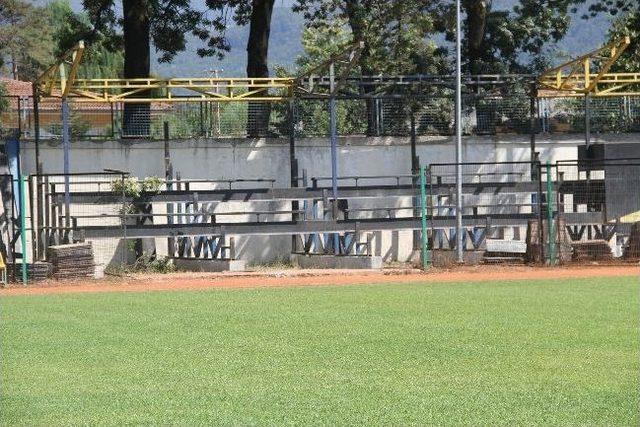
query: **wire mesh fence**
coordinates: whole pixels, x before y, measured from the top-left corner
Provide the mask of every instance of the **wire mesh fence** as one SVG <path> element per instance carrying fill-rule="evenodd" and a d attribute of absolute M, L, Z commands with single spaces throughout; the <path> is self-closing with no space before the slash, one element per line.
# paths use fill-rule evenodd
<path fill-rule="evenodd" d="M 326 137 L 329 133 L 329 104 L 327 99 L 313 98 L 303 98 L 285 102 L 236 102 L 230 103 L 209 101 L 176 103 L 158 102 L 147 104 L 131 104 L 70 101 L 70 127 L 73 138 L 123 138 L 164 139 L 164 122 L 169 123 L 169 137 L 173 139 L 199 138 L 252 137 L 288 138 L 292 133 L 297 137 Z M 588 128 L 591 133 L 616 133 L 640 131 L 640 97 L 630 96 L 591 98 L 532 98 L 524 93 L 513 92 L 509 94 L 467 94 L 463 96 L 462 121 L 463 135 L 482 135 L 585 132 Z M 342 136 L 360 135 L 373 136 L 407 136 L 414 132 L 419 136 L 439 135 L 448 136 L 454 134 L 454 98 L 452 93 L 441 92 L 430 95 L 418 94 L 351 97 L 338 97 L 336 101 L 337 133 Z M 5 97 L 0 99 L 0 132 L 17 129 L 25 139 L 33 138 L 35 122 L 32 97 Z M 38 103 L 40 136 L 46 139 L 60 138 L 62 130 L 61 103 L 60 99 L 46 98 Z"/>
<path fill-rule="evenodd" d="M 31 102 L 32 98 L 17 96 L 0 96 L 0 137 L 16 136 L 31 137 L 33 130 L 33 107 Z"/>
<path fill-rule="evenodd" d="M 432 222 L 431 247 L 434 252 L 434 259 L 443 258 L 454 258 L 450 251 L 456 249 L 460 239 L 457 234 L 457 222 L 458 206 L 461 206 L 463 234 L 461 240 L 465 257 L 474 262 L 520 261 L 535 261 L 534 256 L 539 258 L 539 248 L 533 253 L 527 243 L 533 233 L 538 237 L 538 224 L 542 208 L 540 204 L 541 196 L 539 167 L 537 163 L 519 162 L 495 163 L 433 164 L 429 167 L 428 209 Z M 462 198 L 458 204 L 456 185 L 458 173 L 462 179 Z"/>
<path fill-rule="evenodd" d="M 122 265 L 126 262 L 127 252 L 126 243 L 120 239 L 126 235 L 126 198 L 123 190 L 126 174 L 120 173 L 78 173 L 69 175 L 59 174 L 33 175 L 29 177 L 29 191 L 31 202 L 30 228 L 33 239 L 32 251 L 33 259 L 43 263 L 53 263 L 51 248 L 82 242 L 90 244 L 94 255 L 93 262 L 99 272 L 114 265 Z M 95 232 L 89 237 L 85 235 L 85 228 L 99 225 L 104 229 L 105 233 Z M 118 237 L 114 240 L 113 233 L 106 233 L 106 229 L 116 229 Z M 94 265 L 83 265 L 84 269 L 93 269 Z"/>
<path fill-rule="evenodd" d="M 583 98 L 561 98 L 539 99 L 538 114 L 540 118 L 540 124 L 542 132 L 555 133 L 586 132 L 588 123 L 590 132 L 597 133 L 623 133 L 640 131 L 640 96 L 622 96 L 621 97 Z"/>
<path fill-rule="evenodd" d="M 570 242 L 572 262 L 588 262 L 637 261 L 640 257 L 640 194 L 638 190 L 640 182 L 640 159 L 611 159 L 607 160 L 588 160 L 559 162 L 553 167 L 558 184 L 558 232 L 562 241 Z"/>
<path fill-rule="evenodd" d="M 466 260 L 480 255 L 483 262 L 512 261 L 517 258 L 527 262 L 555 265 L 571 263 L 636 262 L 640 259 L 640 195 L 635 189 L 640 188 L 640 159 L 608 159 L 604 160 L 576 160 L 547 164 L 531 163 L 471 164 L 460 165 L 463 185 L 462 198 L 463 248 Z M 428 211 L 433 224 L 429 240 L 436 259 L 438 255 L 457 248 L 456 223 L 457 206 L 455 186 L 457 165 L 430 165 Z"/>

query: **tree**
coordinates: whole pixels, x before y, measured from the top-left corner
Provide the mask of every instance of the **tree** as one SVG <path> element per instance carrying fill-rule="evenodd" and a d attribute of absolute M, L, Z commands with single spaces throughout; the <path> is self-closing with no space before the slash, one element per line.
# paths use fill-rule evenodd
<path fill-rule="evenodd" d="M 428 37 L 435 32 L 435 21 L 433 15 L 433 2 L 429 0 L 410 0 L 389 2 L 388 0 L 298 0 L 294 5 L 294 11 L 301 12 L 310 26 L 324 29 L 333 22 L 345 22 L 351 35 L 351 42 L 363 41 L 364 45 L 359 62 L 360 74 L 367 76 L 382 74 L 439 74 L 447 69 L 446 50 L 437 47 Z M 376 100 L 369 98 L 367 102 L 367 134 L 375 134 L 377 119 Z M 360 91 L 367 96 L 374 88 L 365 85 Z M 397 112 L 406 111 L 406 105 L 399 105 L 394 108 Z"/>
<path fill-rule="evenodd" d="M 275 0 L 207 0 L 207 6 L 211 9 L 219 12 L 218 17 L 212 21 L 215 28 L 222 34 L 227 25 L 228 12 L 232 11 L 232 19 L 237 25 L 244 26 L 249 25 L 249 36 L 247 46 L 247 65 L 246 72 L 248 77 L 264 78 L 269 76 L 268 60 L 269 38 L 271 26 L 271 19 Z M 271 108 L 269 103 L 250 102 L 248 106 L 247 131 L 248 136 L 255 137 L 267 135 Z M 223 35 L 219 37 L 219 42 L 210 52 L 228 50 L 229 46 Z"/>
<path fill-rule="evenodd" d="M 0 113 L 1 113 L 7 110 L 8 108 L 9 103 L 7 97 L 8 93 L 5 84 L 2 82 L 0 82 Z"/>
<path fill-rule="evenodd" d="M 274 0 L 206 0 L 206 7 L 216 15 L 210 18 L 205 11 L 194 8 L 189 0 L 122 0 L 122 21 L 117 18 L 115 0 L 83 0 L 83 4 L 96 31 L 102 32 L 122 30 L 124 49 L 124 78 L 148 77 L 150 72 L 150 48 L 152 43 L 159 54 L 159 62 L 170 62 L 176 54 L 186 48 L 186 35 L 191 33 L 206 44 L 196 50 L 200 56 L 217 56 L 220 60 L 230 48 L 228 41 L 225 36 L 229 15 L 239 25 L 250 25 L 247 74 L 251 77 L 268 77 L 267 58 L 268 44 L 271 16 Z M 140 135 L 148 133 L 149 129 L 148 119 L 149 115 L 148 104 L 126 104 L 123 128 L 125 132 Z M 141 122 L 142 126 L 136 126 L 136 122 Z M 145 96 L 146 92 L 138 95 Z"/>
<path fill-rule="evenodd" d="M 429 40 L 435 29 L 433 15 L 433 2 L 429 0 L 411 0 L 390 2 L 386 0 L 297 0 L 293 7 L 294 11 L 302 13 L 308 24 L 314 27 L 326 27 L 337 20 L 346 23 L 352 36 L 352 42 L 364 40 L 364 47 L 359 62 L 362 75 L 389 74 L 408 74 L 441 72 L 446 63 L 442 49 L 438 49 L 435 43 Z"/>
<path fill-rule="evenodd" d="M 85 51 L 83 55 L 82 63 L 78 73 L 78 78 L 114 78 L 123 76 L 123 60 L 122 47 L 123 43 L 121 35 L 113 32 L 102 33 L 95 30 L 86 14 L 74 12 L 68 0 L 55 0 L 47 6 L 49 12 L 55 47 L 54 51 L 56 56 L 60 56 L 73 47 L 82 39 L 85 43 Z"/>
<path fill-rule="evenodd" d="M 620 57 L 616 61 L 611 71 L 614 72 L 640 72 L 640 10 L 634 10 L 627 13 L 615 20 L 608 32 L 608 42 L 616 41 L 621 39 L 625 36 L 630 36 L 631 43 Z"/>
<path fill-rule="evenodd" d="M 46 24 L 47 15 L 42 8 L 33 6 L 22 0 L 3 0 L 0 4 L 0 65 L 9 67 L 9 71 L 14 79 L 33 80 L 52 62 L 53 54 L 51 47 L 51 33 L 50 26 Z"/>
<path fill-rule="evenodd" d="M 150 76 L 150 50 L 152 41 L 160 55 L 159 62 L 170 62 L 177 53 L 184 50 L 186 45 L 186 34 L 191 33 L 208 42 L 212 47 L 216 47 L 216 39 L 211 37 L 207 27 L 210 23 L 202 11 L 194 9 L 188 0 L 122 0 L 122 20 L 117 17 L 115 0 L 83 0 L 83 4 L 93 28 L 91 32 L 113 36 L 121 30 L 123 35 L 124 59 L 123 73 L 125 78 L 142 78 Z M 144 103 L 125 105 L 123 121 L 123 134 L 130 136 L 147 136 L 150 128 L 149 105 Z M 140 92 L 136 96 L 147 97 L 147 92 Z M 201 54 L 207 53 L 199 50 Z"/>
<path fill-rule="evenodd" d="M 523 73 L 540 71 L 546 64 L 543 58 L 546 49 L 549 45 L 562 39 L 568 30 L 571 22 L 571 12 L 576 0 L 518 0 L 509 10 L 498 10 L 493 8 L 493 2 L 489 0 L 462 0 L 463 16 L 463 68 L 466 73 L 474 74 Z M 455 39 L 455 22 L 454 7 L 451 3 L 442 1 L 436 8 L 437 24 L 439 30 L 445 33 L 447 40 L 451 41 Z"/>
<path fill-rule="evenodd" d="M 631 44 L 617 61 L 613 66 L 611 71 L 618 72 L 632 72 L 640 70 L 640 0 L 621 0 L 614 2 L 597 2 L 589 6 L 588 13 L 582 17 L 586 20 L 600 14 L 607 14 L 614 18 L 612 25 L 608 31 L 607 38 L 609 42 L 620 40 L 623 36 L 630 36 L 631 40 Z"/>

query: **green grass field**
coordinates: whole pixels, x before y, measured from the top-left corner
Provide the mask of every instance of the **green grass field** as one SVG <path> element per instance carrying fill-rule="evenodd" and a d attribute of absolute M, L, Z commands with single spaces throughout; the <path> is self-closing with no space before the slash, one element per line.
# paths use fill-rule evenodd
<path fill-rule="evenodd" d="M 637 278 L 593 279 L 588 280 L 493 283 L 389 285 L 172 292 L 79 294 L 1 298 L 1 420 L 3 425 L 158 424 L 200 425 L 368 424 L 636 425 L 640 424 L 640 286 Z"/>

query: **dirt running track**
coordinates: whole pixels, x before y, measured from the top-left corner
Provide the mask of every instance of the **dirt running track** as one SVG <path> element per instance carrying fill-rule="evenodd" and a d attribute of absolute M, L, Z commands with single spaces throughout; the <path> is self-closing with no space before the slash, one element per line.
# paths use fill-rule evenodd
<path fill-rule="evenodd" d="M 424 274 L 418 270 L 393 270 L 373 271 L 351 270 L 290 270 L 244 273 L 178 273 L 166 275 L 140 275 L 99 280 L 66 282 L 50 281 L 27 286 L 15 285 L 0 290 L 0 296 L 21 295 L 38 295 L 72 293 L 166 291 L 197 290 L 220 288 L 239 288 L 330 285 L 369 284 L 423 282 L 434 283 L 459 282 L 471 282 L 521 280 L 636 276 L 640 279 L 640 268 L 636 266 L 589 266 L 554 268 L 512 267 L 487 267 L 465 267 L 452 270 L 432 270 Z"/>

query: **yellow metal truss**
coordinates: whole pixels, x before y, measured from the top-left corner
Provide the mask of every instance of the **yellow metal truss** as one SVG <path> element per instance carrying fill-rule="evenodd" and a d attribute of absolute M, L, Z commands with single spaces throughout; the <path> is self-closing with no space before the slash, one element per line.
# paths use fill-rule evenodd
<path fill-rule="evenodd" d="M 61 59 L 47 69 L 38 77 L 34 83 L 37 94 L 45 94 L 49 96 L 68 97 L 71 92 L 84 51 L 84 42 L 80 41 L 76 46 L 64 54 Z"/>
<path fill-rule="evenodd" d="M 47 69 L 34 83 L 38 96 L 65 98 L 71 98 L 76 102 L 123 103 L 168 102 L 201 102 L 205 101 L 224 102 L 253 101 L 283 101 L 292 99 L 297 93 L 308 95 L 324 96 L 323 86 L 314 86 L 313 72 L 337 68 L 337 81 L 328 94 L 335 94 L 338 88 L 344 84 L 348 73 L 356 63 L 363 46 L 361 42 L 349 46 L 342 52 L 333 56 L 308 73 L 300 77 L 266 78 L 173 78 L 169 79 L 151 78 L 107 79 L 80 79 L 76 78 L 85 45 L 81 42 L 65 54 L 58 62 Z"/>
<path fill-rule="evenodd" d="M 333 96 L 344 83 L 350 71 L 356 63 L 364 44 L 359 42 L 349 46 L 342 52 L 333 56 L 309 72 L 297 77 L 272 78 L 173 78 L 169 79 L 149 78 L 125 79 L 77 79 L 77 73 L 84 51 L 84 42 L 80 42 L 56 63 L 47 69 L 33 84 L 37 96 L 64 98 L 70 98 L 78 102 L 122 103 L 161 102 L 193 102 L 284 101 L 292 99 L 297 95 L 308 96 Z M 592 95 L 596 97 L 640 95 L 640 73 L 610 73 L 609 70 L 630 43 L 630 38 L 626 37 L 618 41 L 610 43 L 592 52 L 544 72 L 538 79 L 538 97 L 559 97 Z M 328 87 L 325 81 L 327 73 L 335 76 Z"/>
<path fill-rule="evenodd" d="M 210 101 L 220 102 L 241 101 L 280 101 L 292 98 L 293 78 L 174 78 L 170 79 L 140 78 L 138 79 L 77 79 L 70 84 L 69 96 L 80 102 L 132 103 L 149 102 L 187 102 Z"/>
<path fill-rule="evenodd" d="M 558 97 L 590 95 L 596 97 L 640 95 L 640 73 L 610 73 L 609 71 L 615 62 L 630 44 L 630 38 L 627 36 L 620 40 L 612 42 L 596 50 L 544 72 L 538 79 L 539 88 L 538 97 Z"/>
<path fill-rule="evenodd" d="M 85 45 L 81 42 L 72 49 L 63 55 L 59 61 L 50 67 L 34 82 L 38 96 L 62 98 L 72 98 L 75 102 L 126 103 L 155 102 L 186 102 L 209 101 L 223 102 L 236 101 L 274 101 L 290 99 L 293 95 L 293 78 L 175 78 L 169 79 L 147 78 L 123 79 L 80 79 L 76 78 Z"/>

